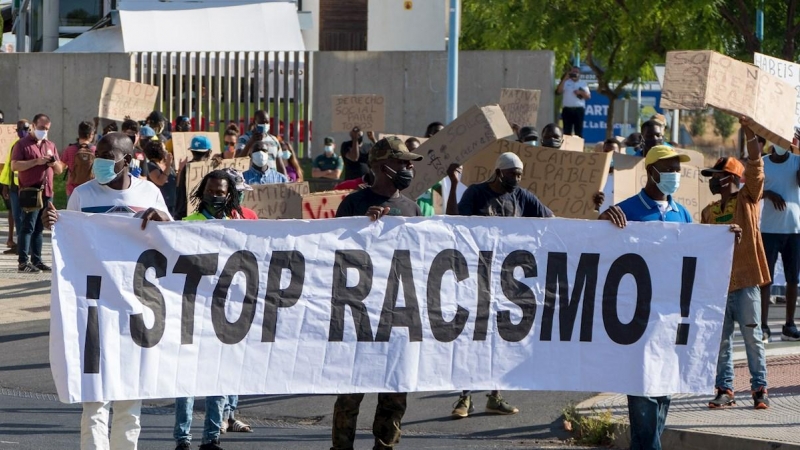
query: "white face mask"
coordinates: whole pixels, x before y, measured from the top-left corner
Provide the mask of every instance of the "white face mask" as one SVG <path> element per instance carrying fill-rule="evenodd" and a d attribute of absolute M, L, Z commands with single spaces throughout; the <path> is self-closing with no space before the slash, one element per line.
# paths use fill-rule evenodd
<path fill-rule="evenodd" d="M 268 157 L 267 153 L 263 151 L 258 151 L 251 154 L 251 162 L 256 166 L 262 168 L 267 165 Z"/>
<path fill-rule="evenodd" d="M 35 131 L 34 129 L 34 134 L 37 140 L 40 141 L 45 140 L 47 137 L 47 130 L 40 130 L 36 129 Z"/>
<path fill-rule="evenodd" d="M 773 144 L 773 148 L 775 153 L 777 156 L 781 156 L 785 155 L 788 151 L 789 150 L 775 144 Z"/>
<path fill-rule="evenodd" d="M 332 145 L 327 145 L 324 147 L 324 151 L 329 154 L 333 153 L 334 149 L 334 146 Z"/>

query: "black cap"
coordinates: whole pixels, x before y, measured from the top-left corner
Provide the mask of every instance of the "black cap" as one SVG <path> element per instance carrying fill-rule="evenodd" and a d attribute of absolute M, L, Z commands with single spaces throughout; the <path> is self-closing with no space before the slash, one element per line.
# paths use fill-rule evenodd
<path fill-rule="evenodd" d="M 520 142 L 538 141 L 540 137 L 537 129 L 533 126 L 526 126 L 521 128 L 518 134 Z"/>

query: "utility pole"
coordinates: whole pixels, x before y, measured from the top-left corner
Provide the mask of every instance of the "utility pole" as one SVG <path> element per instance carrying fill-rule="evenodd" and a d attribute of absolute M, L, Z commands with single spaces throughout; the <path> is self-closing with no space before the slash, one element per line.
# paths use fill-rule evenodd
<path fill-rule="evenodd" d="M 448 51 L 447 76 L 447 94 L 446 117 L 447 124 L 451 122 L 457 117 L 458 111 L 458 57 L 459 45 L 460 23 L 460 0 L 450 0 L 449 13 L 449 28 Z"/>

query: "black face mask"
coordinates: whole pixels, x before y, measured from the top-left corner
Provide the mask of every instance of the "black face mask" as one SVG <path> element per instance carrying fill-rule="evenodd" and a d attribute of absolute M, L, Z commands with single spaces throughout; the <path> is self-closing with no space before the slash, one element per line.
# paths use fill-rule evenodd
<path fill-rule="evenodd" d="M 223 211 L 227 203 L 227 196 L 216 196 L 207 193 L 203 195 L 203 202 L 205 207 L 207 211 L 213 215 L 217 215 L 219 212 Z"/>
<path fill-rule="evenodd" d="M 571 74 L 570 73 L 569 78 L 573 80 L 577 80 L 579 77 L 579 75 L 577 74 Z"/>
<path fill-rule="evenodd" d="M 387 170 L 393 173 L 393 174 L 389 176 L 393 183 L 396 188 L 401 191 L 409 187 L 413 180 L 414 176 L 413 170 L 405 169 L 401 169 L 400 171 L 396 171 L 385 165 L 383 167 Z"/>
<path fill-rule="evenodd" d="M 720 194 L 723 187 L 726 187 L 730 184 L 730 181 L 726 181 L 724 186 L 723 185 L 722 180 L 727 180 L 731 177 L 726 177 L 721 179 L 715 178 L 711 178 L 709 181 L 709 186 L 710 190 L 713 195 Z"/>
<path fill-rule="evenodd" d="M 513 192 L 518 186 L 519 182 L 515 176 L 509 177 L 511 178 L 504 177 L 498 173 L 497 175 L 500 181 L 501 185 L 506 192 L 509 193 Z"/>
<path fill-rule="evenodd" d="M 193 162 L 201 161 L 205 159 L 209 154 L 209 152 L 198 152 L 192 151 L 191 154 L 192 154 Z"/>
<path fill-rule="evenodd" d="M 544 147 L 554 148 L 558 149 L 562 146 L 563 140 L 562 138 L 549 138 L 541 140 L 541 145 Z"/>

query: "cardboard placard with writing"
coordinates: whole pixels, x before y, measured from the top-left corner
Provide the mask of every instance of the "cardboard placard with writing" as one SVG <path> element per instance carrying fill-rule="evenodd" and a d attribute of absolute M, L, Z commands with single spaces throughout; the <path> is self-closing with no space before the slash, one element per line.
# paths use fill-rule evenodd
<path fill-rule="evenodd" d="M 646 181 L 645 162 L 644 158 L 620 153 L 613 153 L 614 168 L 612 176 L 613 182 L 613 201 L 608 204 L 617 204 L 626 199 L 638 194 L 643 186 L 642 182 Z"/>
<path fill-rule="evenodd" d="M 512 152 L 518 155 L 524 164 L 522 180 L 519 185 L 535 194 L 541 202 L 550 208 L 557 217 L 584 219 L 596 219 L 599 214 L 595 209 L 593 198 L 596 193 L 601 191 L 605 185 L 612 155 L 605 153 L 588 153 L 567 151 L 542 147 L 535 147 L 507 140 L 498 140 L 465 164 L 463 168 L 462 183 L 469 185 L 487 180 L 493 174 L 497 157 L 503 152 Z"/>
<path fill-rule="evenodd" d="M 0 164 L 5 164 L 5 163 L 14 143 L 19 139 L 16 130 L 16 125 L 14 124 L 10 125 L 4 124 L 0 126 Z"/>
<path fill-rule="evenodd" d="M 172 132 L 172 138 L 173 159 L 176 169 L 183 160 L 192 160 L 192 155 L 189 149 L 192 139 L 196 136 L 206 136 L 212 143 L 211 155 L 217 155 L 221 154 L 221 146 L 219 134 L 215 132 Z"/>
<path fill-rule="evenodd" d="M 347 195 L 353 192 L 352 190 L 339 190 L 335 191 L 326 191 L 309 194 L 302 197 L 302 219 L 322 219 L 335 218 L 339 206 Z"/>
<path fill-rule="evenodd" d="M 298 219 L 302 218 L 302 197 L 309 194 L 310 190 L 307 182 L 300 183 L 285 183 L 256 185 L 252 185 L 253 190 L 246 192 L 242 206 L 246 207 L 255 211 L 259 219 Z"/>
<path fill-rule="evenodd" d="M 795 89 L 795 122 L 794 127 L 800 130 L 800 64 L 795 63 L 759 53 L 754 53 L 754 63 L 762 70 L 786 82 Z"/>
<path fill-rule="evenodd" d="M 498 105 L 491 105 L 482 107 L 474 106 L 468 110 L 423 144 L 416 152 L 424 157 L 422 161 L 414 162 L 415 176 L 411 186 L 402 193 L 410 198 L 415 199 L 438 182 L 447 176 L 445 172 L 451 163 L 463 164 L 497 140 L 513 134 L 512 129 Z"/>
<path fill-rule="evenodd" d="M 672 148 L 677 152 L 689 156 L 691 159 L 689 163 L 690 164 L 696 167 L 700 167 L 701 168 L 706 167 L 705 155 L 698 151 L 689 149 L 685 149 L 674 147 Z"/>
<path fill-rule="evenodd" d="M 499 104 L 509 123 L 516 124 L 522 127 L 530 125 L 536 125 L 538 116 L 538 111 L 541 93 L 541 90 L 517 89 L 503 88 L 501 92 Z"/>
<path fill-rule="evenodd" d="M 736 60 L 712 51 L 674 51 L 667 54 L 666 72 L 660 107 L 668 109 L 682 109 L 695 110 L 711 106 L 737 116 L 747 116 L 753 120 L 753 131 L 767 139 L 789 149 L 794 133 L 796 103 L 794 89 L 787 83 L 755 66 Z"/>
<path fill-rule="evenodd" d="M 398 134 L 386 133 L 380 133 L 376 136 L 378 140 L 391 136 L 395 136 L 404 141 L 403 142 L 407 141 L 410 138 L 415 138 L 422 144 L 424 143 L 429 139 L 427 138 L 415 136 Z"/>
<path fill-rule="evenodd" d="M 564 135 L 560 149 L 562 150 L 583 152 L 585 143 L 584 139 L 578 136 L 570 135 Z"/>
<path fill-rule="evenodd" d="M 385 110 L 384 97 L 379 95 L 337 95 L 332 97 L 332 132 L 350 132 L 354 127 L 358 127 L 363 130 L 381 130 L 385 129 Z"/>
<path fill-rule="evenodd" d="M 144 120 L 154 109 L 159 90 L 156 86 L 119 79 L 106 77 L 103 84 L 100 98 L 98 116 L 99 118 L 123 121 L 127 115 L 134 120 Z"/>
<path fill-rule="evenodd" d="M 224 159 L 219 162 L 211 160 L 187 163 L 183 170 L 187 171 L 187 205 L 192 205 L 192 194 L 207 173 L 218 169 L 233 168 L 239 172 L 243 172 L 249 169 L 250 165 L 250 158 L 236 158 L 232 159 Z"/>

